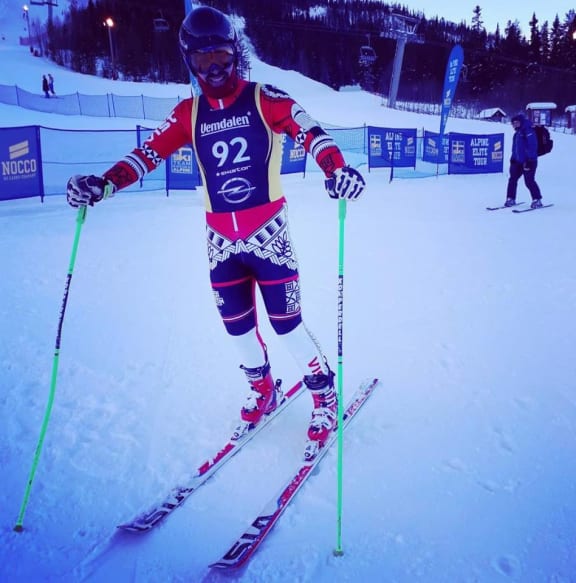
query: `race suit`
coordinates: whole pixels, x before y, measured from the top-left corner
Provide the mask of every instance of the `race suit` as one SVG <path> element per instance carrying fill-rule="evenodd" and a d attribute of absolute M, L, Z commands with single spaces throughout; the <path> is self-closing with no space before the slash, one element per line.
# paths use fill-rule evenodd
<path fill-rule="evenodd" d="M 121 190 L 140 179 L 181 147 L 191 144 L 195 151 L 205 193 L 207 241 L 211 283 L 217 307 L 228 332 L 233 335 L 242 335 L 256 327 L 255 288 L 258 284 L 271 324 L 278 334 L 286 334 L 301 323 L 300 294 L 298 264 L 289 234 L 286 203 L 282 190 L 280 171 L 283 132 L 305 148 L 328 177 L 335 170 L 345 165 L 342 154 L 332 138 L 286 93 L 272 86 L 240 80 L 233 94 L 223 99 L 213 99 L 204 95 L 183 100 L 144 143 L 107 171 L 104 176 Z"/>

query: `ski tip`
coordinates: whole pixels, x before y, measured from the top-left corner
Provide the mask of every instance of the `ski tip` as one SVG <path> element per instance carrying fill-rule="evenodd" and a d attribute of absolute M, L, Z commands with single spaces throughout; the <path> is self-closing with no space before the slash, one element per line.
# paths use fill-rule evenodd
<path fill-rule="evenodd" d="M 526 201 L 522 201 L 509 206 L 503 205 L 495 207 L 486 207 L 487 212 L 488 211 L 494 211 L 501 210 L 512 209 L 512 207 L 515 207 L 523 205 Z"/>
<path fill-rule="evenodd" d="M 152 528 L 150 526 L 146 526 L 136 525 L 133 523 L 126 523 L 124 524 L 120 524 L 116 527 L 118 531 L 126 532 L 136 534 L 140 534 L 146 532 Z"/>
<path fill-rule="evenodd" d="M 217 569 L 221 571 L 234 571 L 237 573 L 242 570 L 246 563 L 249 556 L 239 557 L 229 561 L 227 560 L 222 560 L 209 564 L 207 568 L 213 569 Z"/>
<path fill-rule="evenodd" d="M 208 565 L 209 568 L 212 569 L 226 569 L 231 567 L 231 565 L 224 563 L 220 562 L 216 562 Z"/>
<path fill-rule="evenodd" d="M 371 393 L 380 383 L 379 377 L 368 377 L 363 380 L 360 385 L 360 390 L 365 393 Z"/>
<path fill-rule="evenodd" d="M 552 207 L 555 205 L 552 203 L 548 204 L 546 204 L 539 207 L 534 208 L 530 207 L 524 209 L 518 210 L 515 209 L 511 212 L 518 213 L 522 213 L 539 210 L 546 208 Z"/>

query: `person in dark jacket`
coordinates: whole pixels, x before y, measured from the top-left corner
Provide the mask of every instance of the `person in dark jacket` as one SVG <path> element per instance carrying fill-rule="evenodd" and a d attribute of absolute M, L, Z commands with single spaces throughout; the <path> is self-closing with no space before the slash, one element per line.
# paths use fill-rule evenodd
<path fill-rule="evenodd" d="M 42 89 L 44 92 L 46 98 L 48 98 L 50 97 L 49 88 L 49 83 L 47 78 L 46 75 L 43 75 L 42 80 Z"/>
<path fill-rule="evenodd" d="M 537 167 L 537 138 L 531 122 L 522 114 L 518 114 L 512 118 L 511 122 L 515 131 L 513 138 L 510 162 L 509 178 L 507 188 L 507 198 L 504 206 L 514 206 L 516 202 L 517 185 L 521 176 L 524 176 L 524 182 L 530 193 L 532 198 L 531 208 L 538 208 L 542 206 L 540 189 L 535 180 L 535 175 Z"/>

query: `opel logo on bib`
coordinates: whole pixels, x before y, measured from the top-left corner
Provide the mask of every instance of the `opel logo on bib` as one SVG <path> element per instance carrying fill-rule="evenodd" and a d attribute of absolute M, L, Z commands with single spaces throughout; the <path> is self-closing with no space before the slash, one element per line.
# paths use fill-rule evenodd
<path fill-rule="evenodd" d="M 239 204 L 247 200 L 251 195 L 254 188 L 248 180 L 236 177 L 228 180 L 224 183 L 218 192 L 224 199 L 227 202 L 231 204 Z"/>

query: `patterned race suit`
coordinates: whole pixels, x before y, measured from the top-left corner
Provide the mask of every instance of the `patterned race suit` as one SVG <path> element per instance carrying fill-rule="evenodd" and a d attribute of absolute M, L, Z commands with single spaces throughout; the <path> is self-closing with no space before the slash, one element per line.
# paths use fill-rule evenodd
<path fill-rule="evenodd" d="M 196 153 L 205 193 L 207 240 L 211 283 L 218 309 L 228 332 L 233 335 L 243 334 L 256 326 L 255 285 L 259 286 L 271 324 L 277 333 L 286 334 L 295 328 L 301 321 L 298 265 L 288 229 L 286 201 L 283 195 L 280 177 L 282 133 L 288 134 L 310 154 L 327 176 L 345 164 L 342 154 L 332 138 L 288 95 L 275 87 L 239 80 L 236 90 L 224 99 L 214 99 L 203 95 L 181 101 L 164 122 L 144 143 L 106 172 L 104 176 L 121 189 L 135 182 L 154 169 L 173 152 L 191 143 Z"/>

